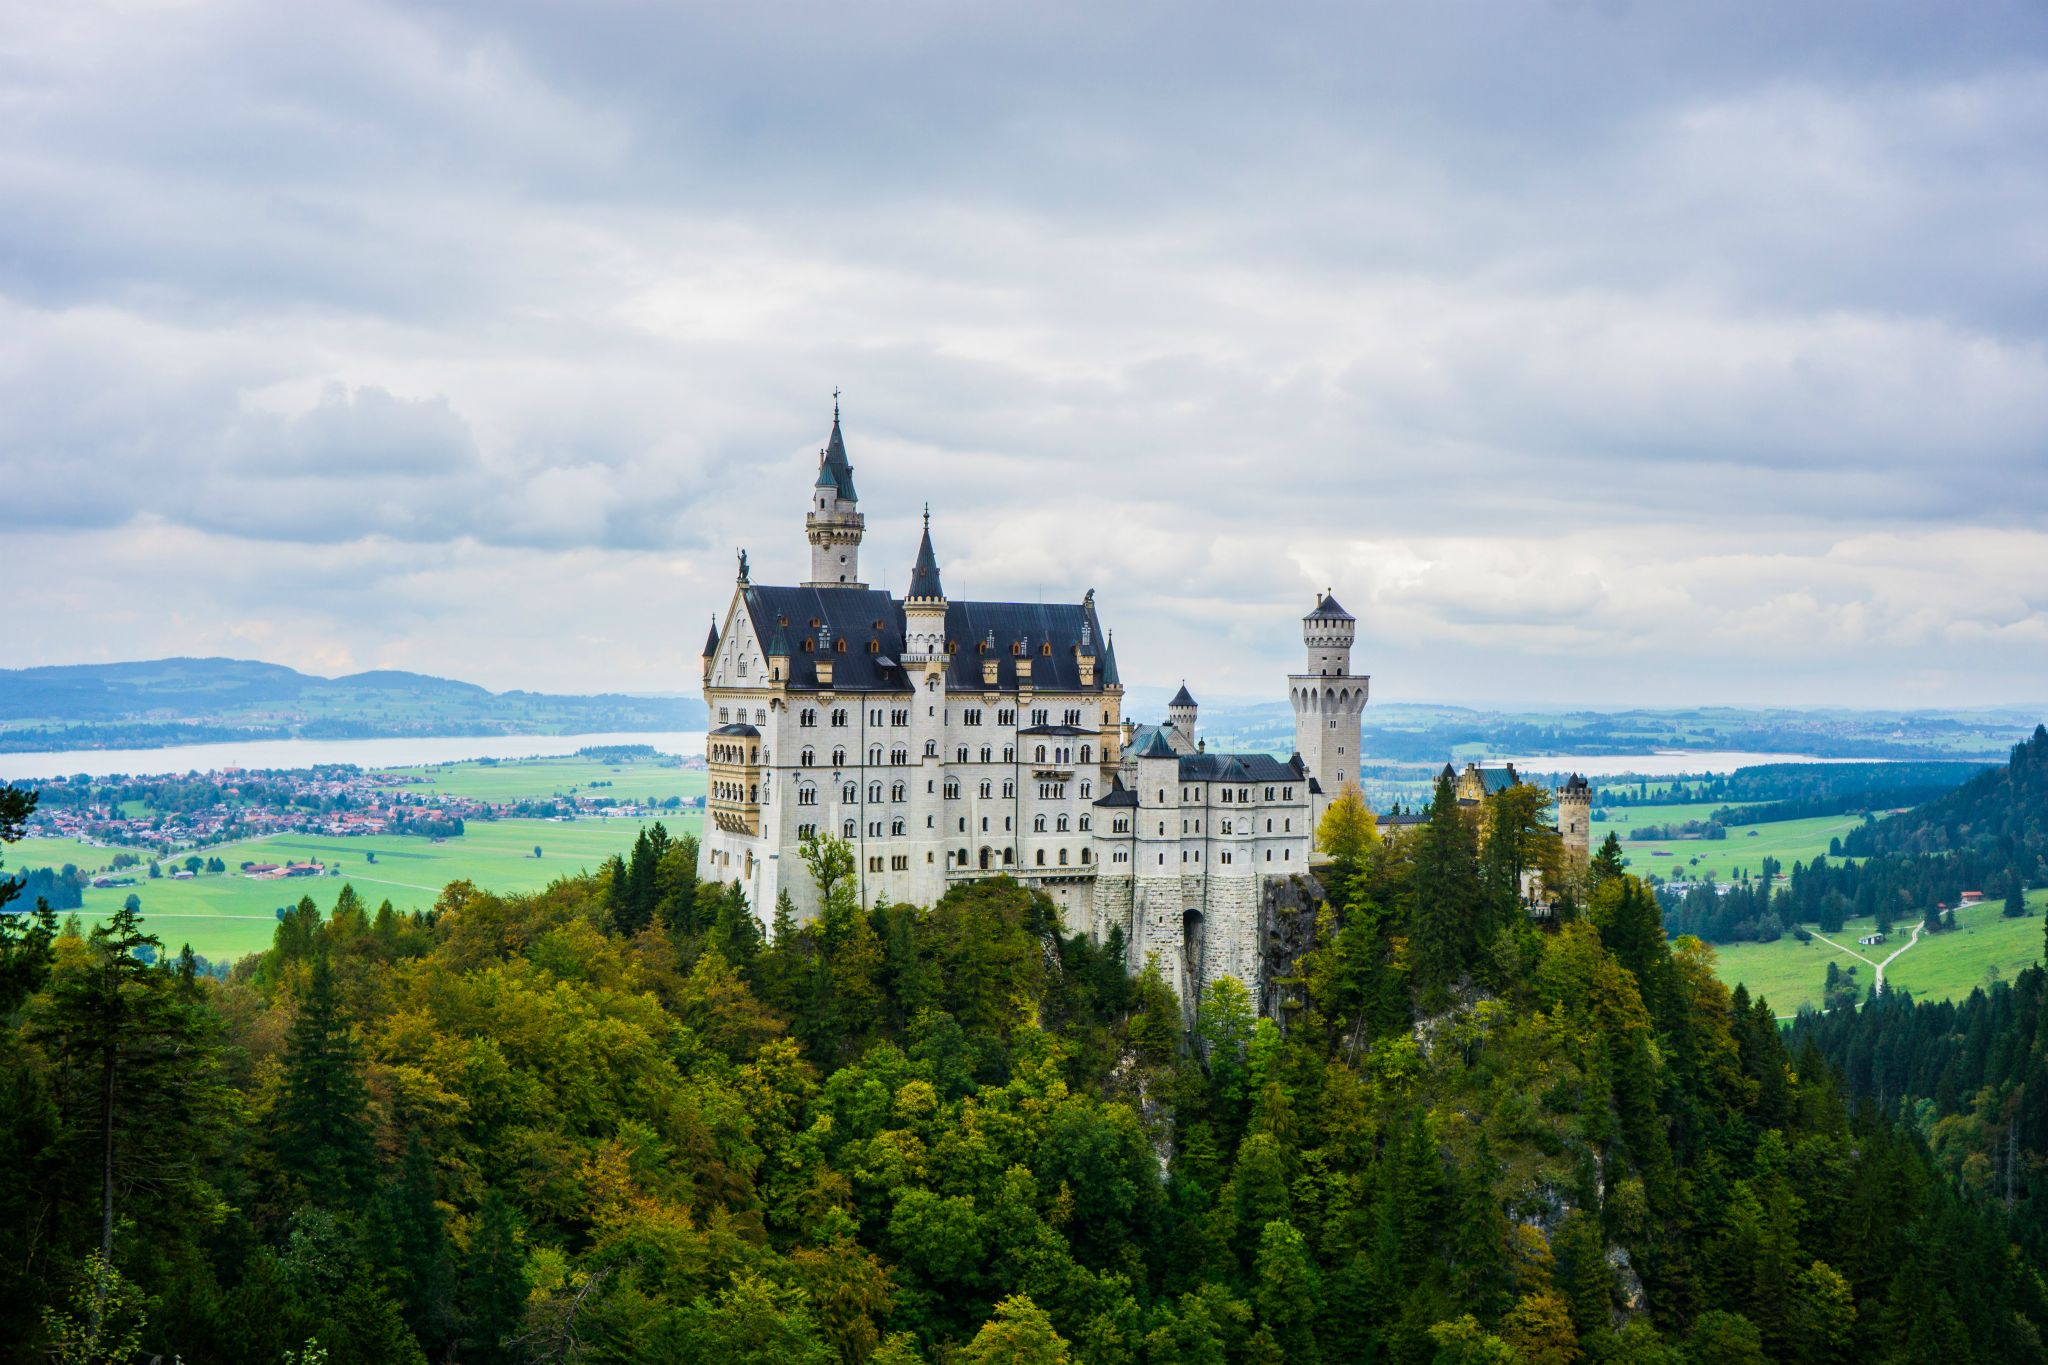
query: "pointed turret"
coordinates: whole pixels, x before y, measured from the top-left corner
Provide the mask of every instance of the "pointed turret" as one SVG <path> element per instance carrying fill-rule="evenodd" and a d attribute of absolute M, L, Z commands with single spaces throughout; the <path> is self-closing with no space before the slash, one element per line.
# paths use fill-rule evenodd
<path fill-rule="evenodd" d="M 840 501 L 849 503 L 858 502 L 853 480 L 853 474 L 842 435 L 838 402 L 835 395 L 834 417 L 828 444 L 822 456 L 817 487 L 834 487 Z"/>
<path fill-rule="evenodd" d="M 812 574 L 806 586 L 865 588 L 858 576 L 858 553 L 864 529 L 864 519 L 857 507 L 857 496 L 840 424 L 838 396 L 835 390 L 833 423 L 827 446 L 820 453 L 819 468 L 806 517 L 806 534 L 811 546 Z"/>
<path fill-rule="evenodd" d="M 717 621 L 714 616 L 711 623 L 707 640 L 703 649 L 702 656 L 707 659 L 714 657 L 718 650 L 720 639 Z"/>
<path fill-rule="evenodd" d="M 911 576 L 907 599 L 943 599 L 945 595 L 940 580 L 940 573 L 930 534 L 930 518 L 928 504 L 923 517 L 923 535 Z"/>

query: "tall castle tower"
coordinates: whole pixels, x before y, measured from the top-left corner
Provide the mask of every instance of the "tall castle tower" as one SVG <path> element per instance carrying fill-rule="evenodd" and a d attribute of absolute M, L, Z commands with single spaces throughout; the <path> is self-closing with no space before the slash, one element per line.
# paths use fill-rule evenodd
<path fill-rule="evenodd" d="M 811 577 L 804 587 L 840 587 L 863 589 L 868 585 L 858 580 L 858 553 L 864 530 L 864 518 L 857 509 L 857 495 L 841 432 L 837 395 L 835 390 L 834 419 L 828 446 L 821 456 L 819 471 L 806 517 L 806 533 L 811 546 Z"/>
<path fill-rule="evenodd" d="M 1575 773 L 1554 792 L 1559 833 L 1565 849 L 1583 861 L 1590 857 L 1591 792 L 1590 785 L 1582 775 Z"/>
<path fill-rule="evenodd" d="M 1357 781 L 1361 740 L 1361 714 L 1368 698 L 1369 678 L 1352 674 L 1349 657 L 1356 633 L 1356 619 L 1326 592 L 1302 622 L 1307 661 L 1306 672 L 1289 676 L 1290 698 L 1296 715 L 1296 750 L 1322 790 L 1314 802 L 1312 816 L 1318 823 L 1325 808 L 1346 781 Z"/>

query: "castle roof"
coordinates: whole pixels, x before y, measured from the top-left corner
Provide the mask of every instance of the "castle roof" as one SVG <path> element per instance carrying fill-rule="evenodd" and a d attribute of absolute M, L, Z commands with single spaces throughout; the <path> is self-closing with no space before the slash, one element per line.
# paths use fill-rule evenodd
<path fill-rule="evenodd" d="M 1256 783 L 1301 781 L 1302 774 L 1295 768 L 1267 753 L 1198 753 L 1181 755 L 1179 759 L 1179 778 L 1191 782 L 1237 782 Z"/>
<path fill-rule="evenodd" d="M 1341 606 L 1332 594 L 1319 594 L 1317 604 L 1305 620 L 1330 620 L 1355 621 L 1355 617 Z"/>
<path fill-rule="evenodd" d="M 718 650 L 720 640 L 717 620 L 714 616 L 711 624 L 709 634 L 703 650 L 703 657 L 708 658 L 715 656 Z"/>
<path fill-rule="evenodd" d="M 750 723 L 738 722 L 724 725 L 711 730 L 710 735 L 716 737 L 759 737 L 759 730 Z"/>
<path fill-rule="evenodd" d="M 792 645 L 787 685 L 797 691 L 817 689 L 816 662 L 821 644 L 833 665 L 832 691 L 838 692 L 910 692 L 912 681 L 898 662 L 904 651 L 904 610 L 902 602 L 880 589 L 748 586 L 742 591 L 757 637 L 769 639 L 783 629 Z M 1082 684 L 1079 663 L 1084 641 L 1104 638 L 1092 604 L 975 602 L 947 601 L 945 627 L 948 644 L 947 688 L 962 692 L 985 691 L 982 665 L 987 658 L 997 661 L 995 690 L 1016 690 L 1018 663 L 1030 659 L 1032 686 L 1046 692 L 1094 693 L 1115 682 L 1114 667 L 1098 668 L 1093 684 Z"/>
<path fill-rule="evenodd" d="M 1582 774 L 1572 773 L 1564 785 L 1564 790 L 1568 792 L 1584 792 L 1590 790 L 1590 784 Z"/>
<path fill-rule="evenodd" d="M 1184 682 L 1169 703 L 1169 708 L 1194 708 L 1197 704 Z"/>
<path fill-rule="evenodd" d="M 1125 787 L 1119 776 L 1113 776 L 1111 789 L 1103 796 L 1095 801 L 1094 805 L 1100 807 L 1135 807 L 1140 803 L 1135 792 Z"/>
<path fill-rule="evenodd" d="M 1135 757 L 1142 759 L 1155 758 L 1175 758 L 1180 757 L 1167 739 L 1163 730 L 1155 728 L 1142 742 L 1135 751 Z"/>
<path fill-rule="evenodd" d="M 852 473 L 841 431 L 838 408 L 835 400 L 833 425 L 826 450 L 821 460 L 819 474 L 815 487 L 833 487 L 838 497 L 847 502 L 857 501 Z"/>
<path fill-rule="evenodd" d="M 907 598 L 943 599 L 945 595 L 940 580 L 940 574 L 929 531 L 929 510 L 925 514 L 922 540 L 912 572 Z"/>

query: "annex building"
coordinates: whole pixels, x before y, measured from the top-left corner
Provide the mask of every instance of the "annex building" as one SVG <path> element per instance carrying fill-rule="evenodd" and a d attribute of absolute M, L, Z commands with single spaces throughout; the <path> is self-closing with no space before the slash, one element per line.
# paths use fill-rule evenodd
<path fill-rule="evenodd" d="M 903 597 L 870 587 L 860 576 L 864 522 L 837 409 L 803 519 L 811 554 L 808 580 L 784 587 L 753 583 L 744 552 L 729 605 L 713 624 L 702 653 L 709 787 L 700 874 L 740 884 L 764 920 L 784 891 L 805 919 L 819 908 L 800 850 L 808 837 L 832 833 L 853 846 L 862 903 L 935 903 L 952 884 L 1003 873 L 1034 886 L 1061 907 L 1069 932 L 1123 929 L 1134 965 L 1154 955 L 1186 1000 L 1219 974 L 1258 980 L 1260 905 L 1269 888 L 1309 871 L 1313 830 L 1329 796 L 1356 776 L 1369 679 L 1350 669 L 1356 621 L 1327 593 L 1302 620 L 1305 666 L 1286 680 L 1297 723 L 1294 755 L 1209 752 L 1197 733 L 1198 705 L 1183 686 L 1161 726 L 1140 728 L 1126 719 L 1117 658 L 1092 590 L 1076 603 L 981 601 L 948 597 L 927 516 Z"/>

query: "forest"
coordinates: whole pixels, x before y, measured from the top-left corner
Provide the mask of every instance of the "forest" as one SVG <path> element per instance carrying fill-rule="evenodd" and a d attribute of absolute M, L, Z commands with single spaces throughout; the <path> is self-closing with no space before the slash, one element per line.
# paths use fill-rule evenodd
<path fill-rule="evenodd" d="M 1005 877 L 961 885 L 933 906 L 860 905 L 847 847 L 826 839 L 805 850 L 822 913 L 797 924 L 786 900 L 759 917 L 733 887 L 697 880 L 694 842 L 653 828 L 597 873 L 510 897 L 454 882 L 418 915 L 370 906 L 349 887 L 280 921 L 272 947 L 210 980 L 128 911 L 93 929 L 35 910 L 0 918 L 0 1360 L 293 1362 L 1022 1362 L 1483 1364 L 2041 1361 L 2048 1307 L 2033 1200 L 2039 1145 L 2000 1148 L 1992 1127 L 2039 1073 L 2039 972 L 1971 1016 L 1931 1015 L 1923 1060 L 1886 1060 L 1881 1091 L 1844 1079 L 1830 1020 L 1782 1035 L 1766 1002 L 1722 986 L 1699 939 L 1667 941 L 1656 899 L 1607 848 L 1586 867 L 1563 860 L 1537 794 L 1511 787 L 1471 814 L 1440 783 L 1423 824 L 1384 839 L 1354 792 L 1335 800 L 1318 840 L 1332 856 L 1277 973 L 1278 1017 L 1258 1018 L 1245 982 L 1216 979 L 1185 1009 L 1156 968 L 1063 926 L 1051 902 Z M 1970 1142 L 2004 1177 L 1928 1139 L 1921 1101 L 1990 1124 Z M 1565 891 L 1555 916 L 1532 921 L 1516 892 L 1531 867 Z M 34 794 L 0 788 L 0 838 L 18 833 Z"/>

